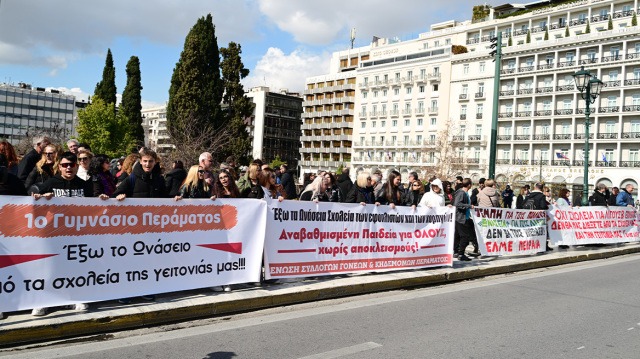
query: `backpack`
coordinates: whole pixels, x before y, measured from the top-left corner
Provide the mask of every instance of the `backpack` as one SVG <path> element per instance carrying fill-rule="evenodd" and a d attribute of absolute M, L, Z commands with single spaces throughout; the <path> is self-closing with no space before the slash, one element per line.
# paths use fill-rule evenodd
<path fill-rule="evenodd" d="M 537 209 L 535 202 L 535 200 L 530 196 L 523 202 L 522 209 L 534 210 Z"/>

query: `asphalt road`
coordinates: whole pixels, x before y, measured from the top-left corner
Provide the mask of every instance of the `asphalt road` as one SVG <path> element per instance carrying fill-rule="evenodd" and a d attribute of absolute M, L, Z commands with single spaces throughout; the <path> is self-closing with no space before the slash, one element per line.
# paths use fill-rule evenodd
<path fill-rule="evenodd" d="M 13 352 L 0 352 L 0 357 L 27 358 L 228 358 L 549 358 L 640 358 L 640 254 L 505 276 L 428 288 L 357 297 L 282 308 L 229 317 L 211 324 L 141 335 L 137 332 L 118 334 L 118 339 L 87 343 L 67 343 Z"/>

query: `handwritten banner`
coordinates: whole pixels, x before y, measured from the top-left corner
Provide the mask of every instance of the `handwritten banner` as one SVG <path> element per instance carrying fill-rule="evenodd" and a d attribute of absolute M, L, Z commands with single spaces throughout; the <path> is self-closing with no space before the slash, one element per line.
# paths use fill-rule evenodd
<path fill-rule="evenodd" d="M 536 211 L 501 208 L 476 208 L 471 211 L 475 229 L 482 255 L 516 255 L 531 254 L 545 251 L 546 247 L 547 230 L 546 211 Z"/>
<path fill-rule="evenodd" d="M 259 281 L 264 240 L 266 202 L 257 200 L 239 199 L 196 200 L 192 199 L 175 202 L 169 199 L 127 199 L 121 202 L 113 200 L 105 201 L 93 198 L 57 198 L 35 201 L 29 197 L 0 196 L 0 214 L 2 221 L 0 228 L 0 312 L 99 301 L 230 284 Z"/>
<path fill-rule="evenodd" d="M 551 241 L 554 245 L 576 245 L 617 243 L 639 241 L 640 235 L 638 228 L 640 224 L 639 216 L 634 209 L 626 207 L 600 207 L 562 208 L 554 206 L 549 210 L 549 230 Z"/>
<path fill-rule="evenodd" d="M 271 201 L 267 210 L 267 228 L 265 240 L 265 278 L 303 277 L 361 272 L 382 271 L 439 266 L 451 266 L 454 223 L 454 209 L 446 207 L 432 209 L 420 207 L 415 211 L 407 207 L 397 207 L 393 210 L 386 206 L 322 203 L 287 201 L 281 202 Z"/>

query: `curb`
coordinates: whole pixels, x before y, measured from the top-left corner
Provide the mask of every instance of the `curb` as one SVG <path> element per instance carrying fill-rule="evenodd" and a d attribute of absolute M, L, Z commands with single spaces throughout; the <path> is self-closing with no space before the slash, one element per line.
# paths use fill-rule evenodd
<path fill-rule="evenodd" d="M 221 297 L 209 297 L 203 300 L 184 300 L 181 306 L 168 308 L 167 304 L 157 303 L 144 306 L 93 313 L 73 313 L 73 321 L 65 322 L 59 319 L 49 319 L 46 324 L 36 320 L 13 329 L 10 325 L 0 326 L 0 347 L 8 347 L 22 344 L 96 334 L 190 320 L 195 320 L 214 316 L 342 297 L 415 287 L 433 285 L 495 275 L 607 258 L 636 253 L 640 253 L 640 246 L 631 242 L 631 247 L 605 249 L 596 252 L 570 253 L 566 256 L 545 259 L 537 256 L 527 257 L 532 260 L 515 263 L 508 263 L 483 268 L 476 265 L 469 268 L 441 268 L 400 272 L 387 272 L 382 275 L 375 275 L 355 277 L 361 283 L 341 284 L 341 279 L 330 280 L 319 284 L 301 284 L 293 287 L 263 291 L 258 290 L 245 293 L 246 298 L 217 301 Z"/>

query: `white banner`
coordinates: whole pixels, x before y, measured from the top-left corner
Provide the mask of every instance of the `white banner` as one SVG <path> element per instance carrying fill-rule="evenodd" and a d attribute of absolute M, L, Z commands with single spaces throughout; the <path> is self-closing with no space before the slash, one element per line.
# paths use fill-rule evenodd
<path fill-rule="evenodd" d="M 271 201 L 267 211 L 267 228 L 265 240 L 265 278 L 303 277 L 360 272 L 385 271 L 436 266 L 451 266 L 454 223 L 454 209 L 446 207 L 432 209 L 420 207 L 415 211 L 409 207 L 397 207 L 393 210 L 386 206 L 322 203 L 291 201 Z"/>
<path fill-rule="evenodd" d="M 638 215 L 634 209 L 626 207 L 603 207 L 561 208 L 554 206 L 549 209 L 549 230 L 551 241 L 554 245 L 571 245 L 602 244 L 640 241 L 638 229 L 640 223 Z"/>
<path fill-rule="evenodd" d="M 259 281 L 264 239 L 266 202 L 252 199 L 183 200 L 176 202 L 170 199 L 127 199 L 121 202 L 91 198 L 59 198 L 34 200 L 29 197 L 0 197 L 0 312 L 131 297 L 228 284 Z"/>
<path fill-rule="evenodd" d="M 502 208 L 476 208 L 471 211 L 475 229 L 482 255 L 514 255 L 531 254 L 545 251 L 546 247 L 547 229 L 546 211 L 525 210 Z"/>

